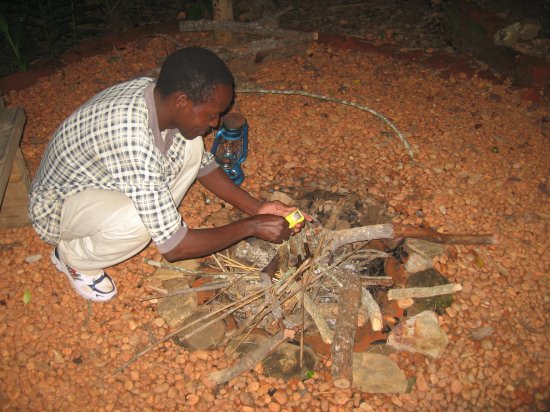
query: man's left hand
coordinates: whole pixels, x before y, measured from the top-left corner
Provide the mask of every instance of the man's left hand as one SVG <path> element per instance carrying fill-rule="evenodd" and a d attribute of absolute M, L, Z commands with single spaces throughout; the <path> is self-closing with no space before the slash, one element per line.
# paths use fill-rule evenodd
<path fill-rule="evenodd" d="M 289 206 L 279 201 L 267 201 L 262 204 L 258 211 L 258 214 L 271 214 L 283 217 L 285 217 L 292 213 L 299 208 L 295 207 Z M 299 233 L 304 226 L 304 222 L 300 222 L 293 227 L 294 233 Z M 303 215 L 306 221 L 311 222 L 312 218 L 306 213 L 302 212 Z"/>

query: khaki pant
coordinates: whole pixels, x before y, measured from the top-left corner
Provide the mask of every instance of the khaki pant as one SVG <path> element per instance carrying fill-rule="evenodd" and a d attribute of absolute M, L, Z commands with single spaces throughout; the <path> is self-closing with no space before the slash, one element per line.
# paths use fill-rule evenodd
<path fill-rule="evenodd" d="M 67 198 L 64 203 L 61 215 L 61 240 L 57 247 L 63 262 L 87 275 L 95 275 L 105 268 L 121 262 L 133 256 L 146 247 L 151 240 L 151 236 L 143 224 L 135 208 L 133 201 L 121 192 L 109 190 L 91 189 L 79 193 Z M 171 183 L 170 189 L 175 205 L 179 205 L 188 189 L 195 179 L 199 170 L 204 148 L 202 138 L 187 141 L 185 154 L 186 160 L 185 166 Z"/>

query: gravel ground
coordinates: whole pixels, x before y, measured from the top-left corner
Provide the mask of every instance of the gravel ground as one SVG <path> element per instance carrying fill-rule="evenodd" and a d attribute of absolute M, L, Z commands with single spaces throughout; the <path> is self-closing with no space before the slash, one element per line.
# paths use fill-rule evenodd
<path fill-rule="evenodd" d="M 292 194 L 313 186 L 379 196 L 388 203 L 397 223 L 429 225 L 447 233 L 495 233 L 497 244 L 490 247 L 453 247 L 435 266 L 452 281 L 464 285 L 451 307 L 438 319 L 451 340 L 443 359 L 435 360 L 400 352 L 390 355 L 415 383 L 410 394 L 384 395 L 333 389 L 326 371 L 317 372 L 312 380 L 287 382 L 265 376 L 259 368 L 220 387 L 213 387 L 206 378 L 208 372 L 228 365 L 221 350 L 190 353 L 171 343 L 164 343 L 119 374 L 116 369 L 146 345 L 171 331 L 155 313 L 155 303 L 141 300 L 149 293 L 143 285 L 154 269 L 143 264 L 143 256 L 160 258 L 152 246 L 134 258 L 109 270 L 119 284 L 119 295 L 112 303 L 89 305 L 70 290 L 66 280 L 49 262 L 50 247 L 41 241 L 31 228 L 0 230 L 0 406 L 8 410 L 170 410 L 192 407 L 198 410 L 319 410 L 323 411 L 372 410 L 545 410 L 549 409 L 548 286 L 548 224 L 550 217 L 549 147 L 550 107 L 523 101 L 517 90 L 460 74 L 444 80 L 435 70 L 377 55 L 312 46 L 305 55 L 256 65 L 256 72 L 236 73 L 268 88 L 305 90 L 359 102 L 388 115 L 404 133 L 416 152 L 413 162 L 390 130 L 370 114 L 351 108 L 301 97 L 266 95 L 239 95 L 239 105 L 251 124 L 245 187 L 257 194 L 276 187 Z M 28 118 L 22 148 L 32 175 L 36 170 L 47 141 L 62 120 L 98 90 L 153 69 L 171 46 L 159 38 L 73 63 L 24 90 L 8 94 L 7 104 L 24 106 Z M 218 202 L 205 205 L 202 189 L 194 185 L 180 210 L 190 226 L 198 227 L 207 215 L 222 207 Z M 470 332 L 481 326 L 491 326 L 495 333 L 480 342 L 471 338 Z M 40 261 L 27 264 L 25 257 L 42 254 Z M 29 303 L 22 302 L 26 290 L 32 295 Z M 181 35 L 183 44 L 198 41 Z"/>

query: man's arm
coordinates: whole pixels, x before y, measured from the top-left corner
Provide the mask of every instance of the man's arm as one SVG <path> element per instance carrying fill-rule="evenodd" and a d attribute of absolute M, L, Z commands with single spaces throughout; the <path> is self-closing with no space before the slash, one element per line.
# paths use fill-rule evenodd
<path fill-rule="evenodd" d="M 220 251 L 248 237 L 256 237 L 274 243 L 281 243 L 289 238 L 292 233 L 301 230 L 303 224 L 297 225 L 293 230 L 289 229 L 288 223 L 283 217 L 293 212 L 296 208 L 285 205 L 280 202 L 261 202 L 239 187 L 235 185 L 221 168 L 216 168 L 212 172 L 198 178 L 199 182 L 208 190 L 225 201 L 252 216 L 224 226 L 208 229 L 189 229 L 180 243 L 173 249 L 162 255 L 170 262 L 204 256 Z M 310 216 L 305 215 L 307 221 L 311 220 Z"/>
<path fill-rule="evenodd" d="M 284 217 L 295 211 L 296 207 L 286 205 L 278 201 L 271 201 L 263 202 L 258 200 L 244 190 L 234 184 L 231 180 L 221 168 L 217 168 L 208 174 L 197 179 L 202 185 L 215 195 L 251 216 L 262 214 L 271 214 Z M 298 224 L 295 228 L 295 232 L 300 231 L 304 224 Z M 303 214 L 307 221 L 311 221 L 311 217 L 307 214 Z"/>
<path fill-rule="evenodd" d="M 173 249 L 162 255 L 170 262 L 204 256 L 220 251 L 244 239 L 252 236 L 260 238 L 273 243 L 280 243 L 289 238 L 291 231 L 288 226 L 288 222 L 282 217 L 269 214 L 264 214 L 248 218 L 219 227 L 208 229 L 189 229 L 180 243 Z"/>

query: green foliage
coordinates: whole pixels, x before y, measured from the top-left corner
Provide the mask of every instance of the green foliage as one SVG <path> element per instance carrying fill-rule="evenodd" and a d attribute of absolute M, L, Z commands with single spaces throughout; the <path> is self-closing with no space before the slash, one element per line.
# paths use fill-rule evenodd
<path fill-rule="evenodd" d="M 0 14 L 2 18 L 0 22 L 0 31 L 15 56 L 16 67 L 20 70 L 26 70 L 29 60 L 41 55 L 47 54 L 54 59 L 61 53 L 70 47 L 77 44 L 84 36 L 97 31 L 97 27 L 103 22 L 101 4 L 96 0 L 5 0 L 0 3 Z M 29 47 L 30 43 L 34 47 Z"/>
<path fill-rule="evenodd" d="M 26 71 L 28 67 L 28 60 L 26 56 L 23 52 L 25 42 L 24 29 L 23 31 L 24 25 L 19 22 L 9 24 L 5 16 L 0 14 L 0 32 L 8 44 L 15 57 L 7 62 L 16 66 L 17 70 L 22 71 Z"/>
<path fill-rule="evenodd" d="M 22 300 L 25 306 L 31 302 L 32 296 L 31 292 L 29 290 L 25 290 Z"/>

